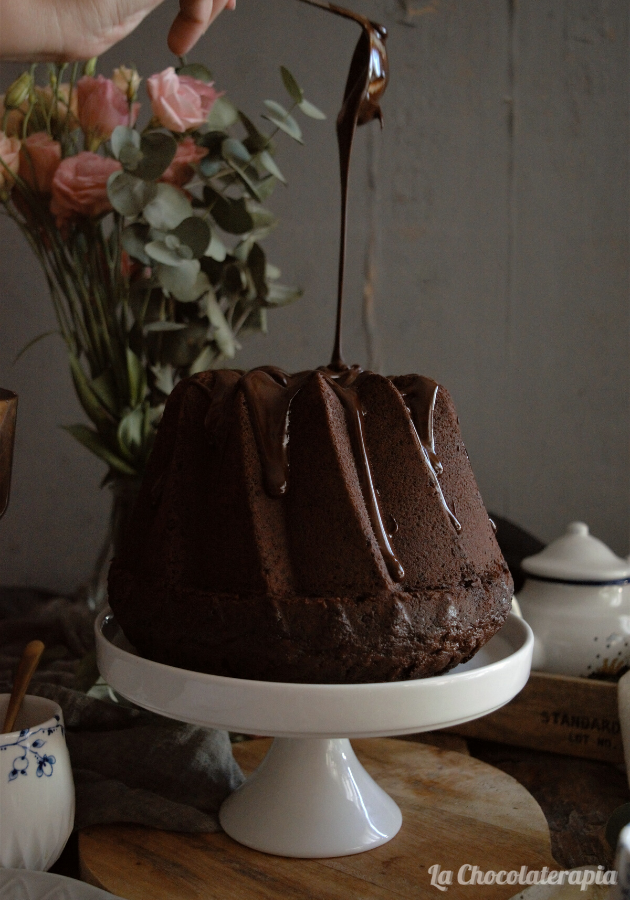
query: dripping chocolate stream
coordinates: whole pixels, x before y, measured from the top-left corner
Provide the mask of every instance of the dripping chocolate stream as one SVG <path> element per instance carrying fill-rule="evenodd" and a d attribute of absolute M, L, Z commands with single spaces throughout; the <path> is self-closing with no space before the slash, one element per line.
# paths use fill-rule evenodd
<path fill-rule="evenodd" d="M 300 0 L 356 22 L 363 28 L 353 55 L 345 88 L 342 107 L 338 115 L 336 126 L 339 151 L 341 184 L 341 221 L 335 342 L 329 368 L 337 373 L 345 368 L 342 352 L 341 334 L 344 278 L 347 237 L 347 206 L 350 160 L 353 141 L 357 126 L 366 124 L 376 118 L 382 123 L 380 100 L 387 85 L 389 69 L 385 43 L 387 32 L 384 26 L 374 22 L 359 14 L 323 0 Z"/>

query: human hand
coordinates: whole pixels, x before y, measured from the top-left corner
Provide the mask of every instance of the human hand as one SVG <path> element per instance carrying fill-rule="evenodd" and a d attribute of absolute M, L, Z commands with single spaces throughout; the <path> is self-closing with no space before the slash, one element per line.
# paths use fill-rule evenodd
<path fill-rule="evenodd" d="M 18 60 L 42 60 L 63 61 L 89 58 L 100 55 L 133 31 L 163 0 L 98 0 L 91 2 L 82 0 L 0 0 L 0 58 Z M 224 8 L 234 9 L 235 0 L 180 0 L 180 10 L 172 25 L 168 39 L 169 48 L 178 55 L 186 54 Z"/>
<path fill-rule="evenodd" d="M 180 10 L 171 27 L 168 38 L 168 45 L 173 53 L 180 56 L 188 52 L 224 8 L 234 10 L 237 0 L 180 0 Z"/>

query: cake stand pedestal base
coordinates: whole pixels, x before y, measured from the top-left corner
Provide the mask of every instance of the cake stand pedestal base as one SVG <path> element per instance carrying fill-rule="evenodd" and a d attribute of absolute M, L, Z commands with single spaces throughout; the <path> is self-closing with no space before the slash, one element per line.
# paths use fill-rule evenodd
<path fill-rule="evenodd" d="M 359 853 L 387 842 L 397 834 L 402 824 L 402 815 L 398 806 L 374 781 L 359 762 L 348 739 L 308 739 L 276 738 L 258 770 L 222 804 L 219 821 L 227 834 L 244 845 L 264 852 L 285 856 L 308 858 L 334 857 Z M 297 821 L 301 822 L 299 830 L 294 826 Z"/>

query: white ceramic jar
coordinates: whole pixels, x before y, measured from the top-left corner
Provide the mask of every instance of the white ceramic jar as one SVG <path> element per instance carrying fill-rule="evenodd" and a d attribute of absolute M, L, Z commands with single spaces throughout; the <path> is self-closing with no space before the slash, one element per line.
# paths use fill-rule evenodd
<path fill-rule="evenodd" d="M 45 698 L 26 695 L 16 723 L 17 731 L 0 735 L 0 867 L 46 871 L 59 857 L 73 828 L 75 803 L 74 785 L 66 742 L 62 711 L 56 703 Z M 8 694 L 0 695 L 0 722 L 4 720 L 9 698 Z"/>
<path fill-rule="evenodd" d="M 588 526 L 580 521 L 569 524 L 566 534 L 550 544 L 540 553 L 523 560 L 521 564 L 527 578 L 517 598 L 524 617 L 533 630 L 535 641 L 532 668 L 539 671 L 584 677 L 614 675 L 630 664 L 630 563 L 614 554 L 604 543 L 590 535 Z"/>

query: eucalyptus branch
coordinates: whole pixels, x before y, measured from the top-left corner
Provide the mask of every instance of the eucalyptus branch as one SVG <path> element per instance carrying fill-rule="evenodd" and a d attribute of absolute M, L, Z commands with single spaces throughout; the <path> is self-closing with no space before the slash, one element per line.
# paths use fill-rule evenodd
<path fill-rule="evenodd" d="M 266 166 L 259 160 L 281 129 L 300 139 L 291 118 L 302 90 L 283 69 L 282 77 L 293 102 L 288 112 L 273 101 L 267 102 L 277 126 L 268 135 L 249 127 L 255 142 L 250 153 L 230 130 L 239 121 L 228 105 L 218 111 L 219 130 L 230 139 L 234 157 L 212 150 L 213 176 L 204 175 L 201 161 L 209 148 L 204 128 L 186 125 L 190 107 L 182 106 L 182 128 L 178 131 L 177 102 L 162 122 L 158 105 L 146 129 L 132 125 L 136 87 L 123 67 L 107 85 L 100 79 L 87 83 L 107 108 L 103 121 L 88 127 L 99 139 L 117 114 L 120 122 L 106 142 L 92 143 L 80 125 L 84 115 L 72 116 L 80 70 L 78 62 L 71 67 L 67 97 L 63 86 L 66 64 L 49 68 L 49 90 L 36 87 L 34 67 L 14 84 L 13 99 L 20 110 L 22 139 L 39 131 L 51 140 L 40 137 L 29 146 L 27 182 L 0 158 L 0 180 L 6 185 L 0 203 L 25 236 L 44 272 L 59 330 L 69 352 L 74 384 L 82 406 L 95 428 L 75 427 L 71 433 L 110 466 L 109 475 L 141 473 L 148 457 L 155 432 L 150 426 L 160 415 L 165 397 L 182 377 L 232 358 L 238 346 L 236 339 L 248 321 L 256 323 L 261 291 L 266 296 L 266 256 L 258 243 L 276 220 L 261 204 L 258 187 L 268 196 L 275 183 L 271 163 Z M 212 87 L 192 76 L 185 89 L 194 88 L 206 116 L 217 99 Z M 122 167 L 104 183 L 112 169 L 102 158 L 113 155 Z M 116 94 L 121 78 L 128 81 L 123 110 Z M 70 162 L 82 146 L 88 151 L 83 159 Z M 98 101 L 92 101 L 90 116 L 99 118 Z M 10 144 L 12 166 L 17 169 L 14 144 Z M 1 124 L 5 128 L 11 109 L 5 109 Z M 172 74 L 166 71 L 155 78 L 167 77 L 172 87 Z"/>

